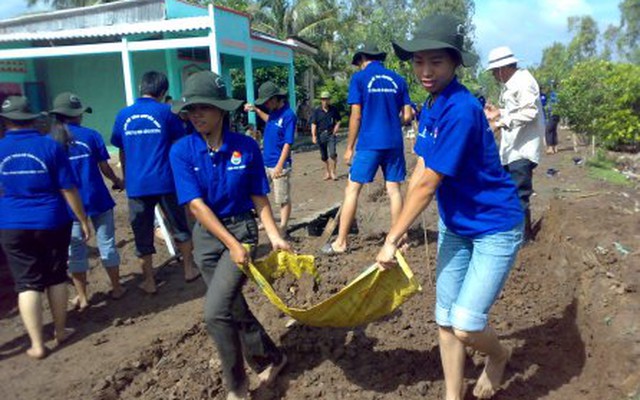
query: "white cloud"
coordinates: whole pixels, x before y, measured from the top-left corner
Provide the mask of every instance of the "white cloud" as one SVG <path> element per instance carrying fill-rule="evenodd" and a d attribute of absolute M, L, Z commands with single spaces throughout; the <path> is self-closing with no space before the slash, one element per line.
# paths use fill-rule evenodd
<path fill-rule="evenodd" d="M 593 15 L 593 8 L 584 0 L 542 0 L 539 9 L 546 17 L 548 22 L 566 25 L 567 18 L 571 16 L 582 15 Z"/>

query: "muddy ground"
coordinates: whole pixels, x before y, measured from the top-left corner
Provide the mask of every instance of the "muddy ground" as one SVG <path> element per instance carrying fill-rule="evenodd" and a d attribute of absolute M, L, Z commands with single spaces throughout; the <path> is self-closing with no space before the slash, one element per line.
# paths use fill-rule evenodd
<path fill-rule="evenodd" d="M 536 171 L 533 210 L 540 227 L 536 241 L 522 250 L 504 292 L 492 311 L 492 322 L 503 339 L 515 349 L 499 399 L 638 399 L 640 384 L 640 202 L 638 187 L 615 186 L 588 178 L 585 165 L 575 165 L 568 141 L 560 154 L 547 156 Z M 68 324 L 78 330 L 70 343 L 38 363 L 23 355 L 28 344 L 7 279 L 6 267 L 2 267 L 0 300 L 0 399 L 216 399 L 224 397 L 216 352 L 201 323 L 204 283 L 185 284 L 179 264 L 171 263 L 156 270 L 164 284 L 156 296 L 145 295 L 136 289 L 138 273 L 130 230 L 126 221 L 126 199 L 116 192 L 118 239 L 123 260 L 122 275 L 129 292 L 121 301 L 109 300 L 107 277 L 94 258 L 90 277 L 93 307 L 85 313 L 70 312 Z M 386 319 L 353 330 L 317 328 L 296 325 L 286 328 L 288 318 L 277 310 L 250 283 L 244 288 L 251 308 L 289 358 L 289 364 L 272 388 L 251 387 L 254 399 L 441 399 L 443 382 L 432 310 L 437 211 L 433 206 L 424 214 L 429 246 L 425 247 L 422 222 L 413 227 L 407 258 L 424 289 Z M 358 217 L 359 235 L 353 240 L 349 257 L 330 257 L 320 260 L 324 283 L 318 296 L 327 296 L 321 291 L 339 287 L 372 263 L 389 223 L 388 206 L 381 183 L 374 183 L 364 190 Z M 342 199 L 346 169 L 340 165 L 341 180 L 325 183 L 316 152 L 294 154 L 294 224 Z M 317 239 L 308 237 L 305 228 L 292 232 L 294 247 L 301 253 L 313 252 Z M 469 354 L 465 375 L 470 386 L 482 370 L 481 355 Z M 159 241 L 156 266 L 169 257 Z M 552 176 L 545 174 L 550 167 L 559 172 Z M 579 156 L 584 158 L 588 150 L 581 147 Z"/>

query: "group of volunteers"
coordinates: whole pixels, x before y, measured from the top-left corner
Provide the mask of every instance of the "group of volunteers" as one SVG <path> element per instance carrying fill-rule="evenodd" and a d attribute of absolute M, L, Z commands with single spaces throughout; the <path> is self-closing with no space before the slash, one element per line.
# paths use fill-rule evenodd
<path fill-rule="evenodd" d="M 250 387 L 244 360 L 256 371 L 262 385 L 272 382 L 288 361 L 250 310 L 241 291 L 247 279 L 238 265 L 246 265 L 254 257 L 259 236 L 258 217 L 274 250 L 293 251 L 285 236 L 291 211 L 292 148 L 297 120 L 287 101 L 287 93 L 269 81 L 260 86 L 256 102 L 243 107 L 265 121 L 263 151 L 252 137 L 230 131 L 230 113 L 240 108 L 243 102 L 229 97 L 222 79 L 213 72 L 201 71 L 187 78 L 181 98 L 165 105 L 168 83 L 165 74 L 150 71 L 143 76 L 138 100 L 118 113 L 110 142 L 118 148 L 122 169 L 122 180 L 110 169 L 105 145 L 98 133 L 81 125 L 83 113 L 92 112 L 72 93 L 59 94 L 53 103 L 51 135 L 42 136 L 33 126 L 39 115 L 30 113 L 25 97 L 9 97 L 1 107 L 6 136 L 0 142 L 0 241 L 17 285 L 20 313 L 32 343 L 27 355 L 41 359 L 47 352 L 42 334 L 42 296 L 46 290 L 54 322 L 56 343 L 63 343 L 70 333 L 65 329 L 67 262 L 78 296 L 74 301 L 79 308 L 87 307 L 86 273 L 88 266 L 85 242 L 91 234 L 89 218 L 95 230 L 101 259 L 113 286 L 111 296 L 116 299 L 125 294 L 118 273 L 119 259 L 114 236 L 113 202 L 102 176 L 127 193 L 130 220 L 143 277 L 140 288 L 149 294 L 157 291 L 152 265 L 155 207 L 159 204 L 179 246 L 186 282 L 202 277 L 207 287 L 204 304 L 205 325 L 217 348 L 229 399 L 247 399 Z M 464 25 L 451 15 L 433 15 L 416 26 L 412 39 L 391 43 L 397 57 L 412 64 L 416 79 L 428 96 L 417 117 L 405 79 L 383 65 L 387 54 L 371 43 L 355 51 L 352 62 L 359 70 L 351 79 L 348 97 L 350 116 L 344 162 L 350 166 L 337 238 L 322 249 L 325 254 L 348 257 L 348 234 L 356 214 L 360 190 L 382 170 L 390 202 L 391 226 L 376 260 L 382 270 L 395 267 L 395 253 L 404 246 L 409 228 L 436 197 L 439 211 L 435 311 L 447 400 L 461 399 L 465 396 L 464 369 L 467 345 L 487 355 L 485 367 L 472 392 L 477 398 L 490 398 L 498 390 L 511 350 L 501 343 L 488 321 L 488 313 L 505 283 L 521 244 L 531 236 L 529 202 L 532 191 L 532 172 L 539 161 L 544 125 L 538 85 L 506 46 L 493 50 L 489 57 L 489 68 L 503 87 L 499 107 L 489 104 L 485 108 L 455 76 L 460 67 L 473 65 L 478 58 L 464 50 Z M 336 180 L 336 139 L 341 117 L 324 91 L 321 106 L 310 116 L 312 140 L 318 144 L 326 168 L 324 180 Z M 414 149 L 417 159 L 403 202 L 401 183 L 407 178 L 402 127 L 418 118 L 418 131 Z M 277 225 L 268 196 L 271 181 L 281 221 Z M 186 211 L 196 220 L 191 228 Z"/>

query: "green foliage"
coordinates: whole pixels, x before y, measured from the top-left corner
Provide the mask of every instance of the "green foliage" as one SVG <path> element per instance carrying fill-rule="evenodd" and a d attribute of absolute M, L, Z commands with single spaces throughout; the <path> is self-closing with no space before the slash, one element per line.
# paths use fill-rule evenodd
<path fill-rule="evenodd" d="M 323 91 L 328 91 L 331 96 L 331 104 L 337 108 L 342 118 L 343 125 L 348 122 L 349 107 L 347 103 L 348 87 L 347 82 L 331 80 L 328 81 L 322 86 L 317 89 L 316 93 L 319 94 Z M 316 99 L 311 103 L 314 108 L 320 105 L 320 99 Z"/>
<path fill-rule="evenodd" d="M 621 17 L 621 23 L 619 29 L 619 33 L 617 36 L 617 41 L 618 49 L 624 59 L 636 64 L 640 64 L 640 48 L 637 46 L 640 39 L 640 0 L 623 0 L 619 5 Z"/>
<path fill-rule="evenodd" d="M 559 102 L 556 109 L 559 115 L 566 118 L 571 128 L 580 134 L 594 136 L 599 144 L 611 149 L 627 149 L 631 150 L 640 148 L 640 66 L 631 64 L 615 63 L 603 60 L 591 60 L 576 65 L 566 79 L 561 82 L 561 87 L 558 93 Z"/>
<path fill-rule="evenodd" d="M 260 67 L 254 69 L 254 92 L 256 96 L 259 86 L 263 83 L 270 80 L 280 87 L 288 90 L 288 68 L 285 66 L 272 66 L 268 67 Z M 238 99 L 246 99 L 246 92 L 245 75 L 243 69 L 234 69 L 231 74 L 233 91 L 232 96 Z M 309 66 L 308 57 L 300 56 L 295 58 L 294 62 L 295 80 L 298 83 L 302 81 L 302 76 Z M 308 97 L 307 89 L 302 85 L 296 84 L 296 99 L 299 102 Z"/>

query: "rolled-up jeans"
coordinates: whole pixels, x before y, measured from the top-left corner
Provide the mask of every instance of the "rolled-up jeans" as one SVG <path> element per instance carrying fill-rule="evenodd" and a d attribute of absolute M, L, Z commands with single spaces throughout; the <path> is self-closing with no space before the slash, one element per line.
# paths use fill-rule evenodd
<path fill-rule="evenodd" d="M 523 239 L 523 222 L 519 223 L 514 227 L 505 231 L 487 234 L 479 237 L 472 238 L 461 236 L 452 231 L 440 219 L 439 224 L 437 264 L 436 269 L 436 297 L 435 318 L 438 325 L 471 332 L 484 330 L 487 324 L 489 311 L 502 289 L 515 262 L 517 254 Z"/>
<path fill-rule="evenodd" d="M 204 315 L 207 331 L 216 344 L 226 385 L 229 390 L 237 390 L 247 378 L 244 366 L 243 355 L 250 367 L 259 373 L 271 364 L 280 364 L 283 355 L 277 348 L 260 323 L 251 312 L 242 293 L 242 289 L 247 277 L 231 259 L 229 249 L 198 222 L 193 231 L 194 259 L 208 288 L 205 296 Z M 253 254 L 258 243 L 258 229 L 256 221 L 250 213 L 221 219 L 228 231 L 241 243 L 251 244 Z"/>

